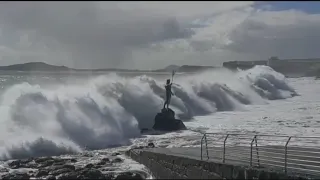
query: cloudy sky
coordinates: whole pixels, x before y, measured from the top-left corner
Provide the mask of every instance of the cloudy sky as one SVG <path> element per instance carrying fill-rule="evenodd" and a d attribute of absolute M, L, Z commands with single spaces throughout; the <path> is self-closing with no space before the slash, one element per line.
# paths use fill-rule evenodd
<path fill-rule="evenodd" d="M 238 60 L 263 60 L 275 55 L 281 58 L 303 58 L 320 57 L 320 2 L 251 2 L 247 1 L 231 2 L 202 2 L 198 1 L 190 2 L 137 2 L 89 2 L 11 2 L 0 2 L 0 65 L 5 65 L 36 61 L 40 61 L 56 65 L 64 65 L 76 68 L 111 68 L 154 69 L 161 68 L 171 64 L 210 65 L 221 65 L 223 61 Z"/>

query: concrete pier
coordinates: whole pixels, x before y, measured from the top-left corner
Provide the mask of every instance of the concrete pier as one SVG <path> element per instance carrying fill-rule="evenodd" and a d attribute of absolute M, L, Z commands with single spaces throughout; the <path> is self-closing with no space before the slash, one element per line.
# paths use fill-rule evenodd
<path fill-rule="evenodd" d="M 305 153 L 306 148 L 291 148 L 287 153 L 287 162 L 285 163 L 284 158 L 285 160 L 283 147 L 277 146 L 266 146 L 252 149 L 252 157 L 251 155 L 250 147 L 238 146 L 236 147 L 228 147 L 225 151 L 225 162 L 222 161 L 223 153 L 223 148 L 218 148 L 218 147 L 202 150 L 202 161 L 201 158 L 201 152 L 200 148 L 155 148 L 133 149 L 127 152 L 126 154 L 136 161 L 147 166 L 156 178 L 191 179 L 276 179 L 319 179 L 320 168 L 320 156 L 317 156 L 318 151 L 314 150 L 315 154 Z M 287 172 L 284 171 L 284 166 L 287 166 Z"/>

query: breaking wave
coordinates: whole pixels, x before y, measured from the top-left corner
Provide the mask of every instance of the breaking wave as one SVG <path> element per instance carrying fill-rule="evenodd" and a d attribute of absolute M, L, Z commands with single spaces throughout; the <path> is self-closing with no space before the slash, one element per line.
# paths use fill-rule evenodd
<path fill-rule="evenodd" d="M 80 152 L 86 149 L 99 149 L 130 144 L 130 138 L 140 137 L 140 128 L 152 128 L 154 115 L 159 112 L 163 105 L 165 92 L 163 83 L 165 79 L 159 80 L 145 75 L 136 77 L 125 78 L 116 74 L 109 74 L 91 79 L 81 85 L 61 85 L 55 88 L 47 89 L 37 85 L 31 85 L 26 82 L 14 85 L 7 89 L 2 95 L 2 100 L 0 106 L 1 122 L 0 133 L 0 159 L 23 158 L 33 156 L 55 155 Z M 288 85 L 283 75 L 266 66 L 257 66 L 246 71 L 232 72 L 225 69 L 209 71 L 191 75 L 180 75 L 175 77 L 172 89 L 175 94 L 172 98 L 171 108 L 175 110 L 178 117 L 182 119 L 187 120 L 197 115 L 204 115 L 218 111 L 229 111 L 242 109 L 244 104 L 267 103 L 267 100 L 289 98 L 298 94 Z"/>

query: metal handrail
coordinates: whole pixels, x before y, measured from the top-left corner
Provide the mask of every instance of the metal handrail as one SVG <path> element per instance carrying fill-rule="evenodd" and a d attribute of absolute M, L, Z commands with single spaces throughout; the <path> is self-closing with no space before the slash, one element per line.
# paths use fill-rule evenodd
<path fill-rule="evenodd" d="M 237 162 L 250 167 L 259 167 L 282 170 L 285 174 L 292 173 L 320 177 L 320 156 L 319 158 L 320 137 L 316 136 L 295 136 L 279 135 L 257 134 L 220 133 L 204 133 L 201 140 L 201 160 L 203 160 L 203 146 L 205 146 L 206 152 L 207 160 L 212 159 L 217 160 L 221 159 L 223 163 Z M 299 147 L 296 143 L 311 143 L 311 146 L 305 145 Z M 319 144 L 314 144 L 315 140 Z M 311 142 L 306 139 L 312 139 Z"/>

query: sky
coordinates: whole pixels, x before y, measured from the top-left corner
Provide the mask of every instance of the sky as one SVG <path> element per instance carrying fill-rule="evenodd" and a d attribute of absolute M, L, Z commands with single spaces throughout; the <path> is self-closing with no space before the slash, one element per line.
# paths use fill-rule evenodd
<path fill-rule="evenodd" d="M 67 2 L 60 1 L 18 2 L 2 1 L 0 5 L 0 65 L 6 65 L 29 62 L 43 62 L 55 65 L 63 65 L 74 68 L 117 68 L 140 69 L 158 69 L 172 64 L 179 65 L 201 65 L 220 66 L 224 61 L 265 60 L 274 55 L 280 58 L 315 58 L 320 57 L 320 2 L 293 2 L 285 1 L 281 2 L 225 1 L 188 1 L 184 2 L 166 1 L 157 2 L 153 1 L 111 1 L 99 2 L 95 1 Z"/>

